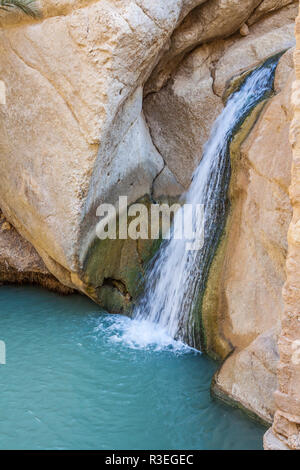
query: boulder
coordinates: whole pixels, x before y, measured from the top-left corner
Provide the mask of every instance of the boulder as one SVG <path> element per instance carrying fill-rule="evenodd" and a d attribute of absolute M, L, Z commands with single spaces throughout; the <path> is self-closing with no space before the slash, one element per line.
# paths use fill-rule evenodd
<path fill-rule="evenodd" d="M 248 347 L 240 351 L 236 350 L 226 361 L 220 371 L 216 374 L 213 385 L 213 393 L 224 401 L 239 407 L 249 413 L 254 417 L 259 418 L 264 424 L 268 423 L 272 423 L 275 411 L 275 403 L 272 391 L 276 390 L 277 384 L 277 366 L 279 358 L 277 343 L 278 333 L 273 329 L 256 338 Z"/>

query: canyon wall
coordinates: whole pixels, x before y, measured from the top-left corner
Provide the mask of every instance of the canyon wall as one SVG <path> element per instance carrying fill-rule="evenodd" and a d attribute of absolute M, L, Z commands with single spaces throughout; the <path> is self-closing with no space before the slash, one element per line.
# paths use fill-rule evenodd
<path fill-rule="evenodd" d="M 284 53 L 277 70 L 274 97 L 257 108 L 237 135 L 231 149 L 233 174 L 229 193 L 230 209 L 226 230 L 213 263 L 202 307 L 204 346 L 209 354 L 223 360 L 230 355 L 215 378 L 213 390 L 217 395 L 247 409 L 265 421 L 271 422 L 275 409 L 272 393 L 277 386 L 276 370 L 278 355 L 276 342 L 283 305 L 281 296 L 287 247 L 286 234 L 292 213 L 287 190 L 290 183 L 291 152 L 288 141 L 288 130 L 292 115 L 289 103 L 293 70 L 291 49 L 294 45 L 294 22 L 298 7 L 298 1 L 280 0 L 106 0 L 42 0 L 43 18 L 37 21 L 14 14 L 4 14 L 0 21 L 0 80 L 5 81 L 7 104 L 0 106 L 0 207 L 12 230 L 13 245 L 19 247 L 24 243 L 31 254 L 27 263 L 20 267 L 24 282 L 33 279 L 32 272 L 57 280 L 57 284 L 83 292 L 111 312 L 128 312 L 139 293 L 147 262 L 156 248 L 155 244 L 141 240 L 100 241 L 96 236 L 97 208 L 101 203 L 117 203 L 119 196 L 127 195 L 129 204 L 141 200 L 148 202 L 177 198 L 189 185 L 214 121 L 223 108 L 228 93 L 236 88 L 247 72 L 275 54 Z M 19 254 L 13 251 L 8 270 L 0 267 L 1 281 L 12 281 Z M 1 239 L 9 246 L 8 232 L 4 228 Z"/>
<path fill-rule="evenodd" d="M 293 151 L 292 174 L 292 179 L 289 193 L 293 211 L 293 215 L 288 234 L 288 253 L 286 267 L 287 279 L 283 289 L 284 309 L 281 321 L 281 329 L 279 339 L 279 345 L 280 359 L 278 369 L 278 386 L 275 396 L 276 411 L 273 426 L 266 434 L 264 440 L 265 449 L 271 450 L 288 449 L 300 450 L 300 276 L 299 272 L 300 260 L 300 171 L 300 52 L 300 16 L 296 23 L 296 33 L 297 45 L 294 57 L 295 64 L 296 78 L 293 84 L 292 93 L 293 120 L 291 125 L 290 138 Z"/>
<path fill-rule="evenodd" d="M 264 421 L 272 422 L 275 409 L 273 395 L 277 385 L 276 371 L 278 359 L 277 341 L 283 304 L 281 292 L 285 278 L 285 264 L 287 249 L 286 235 L 291 218 L 291 207 L 288 195 L 292 155 L 289 145 L 289 128 L 292 116 L 290 103 L 291 87 L 294 76 L 292 69 L 292 51 L 290 50 L 280 60 L 275 79 L 276 95 L 265 104 L 259 118 L 246 139 L 247 127 L 252 125 L 250 117 L 238 134 L 232 144 L 232 176 L 229 196 L 231 203 L 226 230 L 213 264 L 203 305 L 203 316 L 207 339 L 207 348 L 219 353 L 222 358 L 226 357 L 230 348 L 232 353 L 216 376 L 213 389 L 218 396 L 225 399 L 232 398 L 236 403 L 259 416 Z"/>
<path fill-rule="evenodd" d="M 295 2 L 268 2 L 271 14 L 255 20 L 261 1 L 211 0 L 126 1 L 71 1 L 57 2 L 45 0 L 41 2 L 44 19 L 36 21 L 11 14 L 4 15 L 1 21 L 0 40 L 0 75 L 7 87 L 7 106 L 1 106 L 0 206 L 5 216 L 21 235 L 34 246 L 48 269 L 63 285 L 82 291 L 111 311 L 128 310 L 144 275 L 144 265 L 153 252 L 151 244 L 119 240 L 114 243 L 101 243 L 96 236 L 97 208 L 102 203 L 117 203 L 119 195 L 127 195 L 129 204 L 143 198 L 150 201 L 161 196 L 178 195 L 188 186 L 192 173 L 200 159 L 212 123 L 223 106 L 221 96 L 229 78 L 257 65 L 268 56 L 292 46 Z M 162 102 L 174 79 L 167 85 L 158 71 L 166 63 L 167 79 L 172 72 L 167 66 L 170 57 L 179 63 L 185 54 L 197 45 L 201 46 L 176 73 L 178 102 L 167 102 L 166 120 L 155 100 Z M 184 115 L 182 105 L 185 91 L 189 95 L 192 87 L 193 91 Z M 183 77 L 191 70 L 190 81 Z M 169 115 L 171 123 L 165 125 Z M 143 112 L 143 87 L 145 98 Z M 158 82 L 164 86 L 159 90 Z"/>

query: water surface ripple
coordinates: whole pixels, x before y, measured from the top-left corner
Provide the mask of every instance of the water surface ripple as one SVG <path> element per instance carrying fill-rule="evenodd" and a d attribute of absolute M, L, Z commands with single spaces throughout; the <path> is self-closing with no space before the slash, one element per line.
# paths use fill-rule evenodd
<path fill-rule="evenodd" d="M 168 337 L 163 331 L 147 330 L 146 325 L 139 326 L 127 318 L 103 313 L 89 300 L 78 295 L 63 297 L 34 287 L 0 287 L 0 339 L 6 341 L 7 353 L 7 365 L 0 365 L 1 404 L 0 411 L 0 449 L 247 449 L 261 449 L 263 428 L 247 419 L 241 412 L 226 407 L 210 398 L 209 388 L 216 365 L 204 356 Z"/>

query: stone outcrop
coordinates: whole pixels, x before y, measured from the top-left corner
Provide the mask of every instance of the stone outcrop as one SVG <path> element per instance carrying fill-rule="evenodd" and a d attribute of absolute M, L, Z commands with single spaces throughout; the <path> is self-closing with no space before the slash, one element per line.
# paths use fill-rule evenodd
<path fill-rule="evenodd" d="M 300 450 L 300 322 L 300 277 L 299 273 L 300 259 L 300 174 L 299 170 L 300 160 L 300 68 L 300 17 L 297 18 L 296 29 L 297 46 L 294 58 L 295 62 L 296 78 L 293 84 L 292 102 L 293 112 L 293 119 L 291 127 L 290 138 L 293 150 L 292 179 L 290 189 L 290 198 L 293 209 L 293 215 L 288 234 L 288 253 L 286 267 L 287 279 L 283 290 L 284 310 L 281 321 L 281 329 L 279 339 L 280 362 L 278 368 L 278 386 L 275 396 L 276 411 L 273 426 L 265 435 L 264 443 L 265 449 L 295 449 Z"/>
<path fill-rule="evenodd" d="M 156 93 L 152 93 L 144 99 L 144 111 L 153 141 L 162 156 L 167 166 L 172 172 L 176 179 L 185 189 L 189 187 L 193 173 L 201 159 L 203 146 L 208 139 L 213 122 L 223 109 L 222 99 L 213 92 L 213 79 L 210 68 L 213 62 L 215 45 L 207 45 L 197 49 L 184 60 L 168 84 Z"/>
<path fill-rule="evenodd" d="M 21 284 L 26 283 L 41 285 L 51 290 L 68 295 L 72 290 L 58 282 L 53 275 L 49 272 L 41 258 L 31 244 L 22 238 L 0 212 L 0 284 L 5 283 Z"/>
<path fill-rule="evenodd" d="M 114 278 L 115 266 L 92 279 L 85 279 L 85 266 L 91 263 L 86 259 L 96 237 L 95 228 L 98 221 L 96 210 L 101 202 L 116 202 L 119 195 L 127 195 L 130 203 L 152 193 L 152 183 L 163 168 L 163 161 L 151 141 L 142 113 L 142 86 L 158 54 L 180 18 L 180 2 L 162 2 L 156 7 L 138 2 L 65 2 L 59 7 L 57 2 L 44 2 L 46 18 L 38 23 L 26 22 L 1 29 L 1 78 L 7 83 L 7 106 L 1 108 L 1 177 L 2 210 L 20 233 L 33 244 L 50 271 L 64 284 L 84 291 L 96 299 L 96 291 L 105 277 Z"/>
<path fill-rule="evenodd" d="M 288 18 L 289 24 L 284 24 L 286 20 L 282 12 L 270 18 L 263 20 L 258 24 L 250 28 L 251 34 L 229 45 L 225 50 L 217 65 L 215 74 L 214 89 L 215 93 L 219 96 L 223 96 L 224 90 L 232 77 L 239 76 L 245 71 L 250 70 L 265 60 L 265 58 L 271 56 L 288 49 L 294 45 L 294 14 Z M 290 9 L 286 9 L 286 13 L 289 13 Z M 277 16 L 279 21 L 275 22 Z"/>
<path fill-rule="evenodd" d="M 186 57 L 161 90 L 148 94 L 144 100 L 144 112 L 154 144 L 159 151 L 168 167 L 181 185 L 187 188 L 190 183 L 192 174 L 201 159 L 203 147 L 207 140 L 213 123 L 223 108 L 223 95 L 232 77 L 239 77 L 244 72 L 253 69 L 269 57 L 290 48 L 294 43 L 294 23 L 297 9 L 292 5 L 250 27 L 250 34 L 246 37 L 235 36 L 225 40 L 216 40 L 197 48 Z M 146 85 L 146 90 L 154 79 L 152 75 Z"/>
<path fill-rule="evenodd" d="M 262 17 L 271 12 L 275 11 L 279 9 L 290 4 L 295 3 L 293 0 L 263 0 L 258 6 L 248 20 L 247 19 L 247 24 L 250 25 L 254 24 L 256 22 Z"/>
<path fill-rule="evenodd" d="M 256 7 L 263 4 L 260 0 L 249 0 L 241 2 L 238 0 L 214 0 L 206 2 L 190 12 L 190 13 L 175 31 L 168 46 L 167 50 L 154 70 L 152 75 L 146 87 L 146 93 L 150 92 L 157 91 L 163 87 L 186 53 L 192 50 L 195 46 L 209 42 L 217 38 L 227 38 L 242 30 L 242 36 L 244 34 L 242 29 L 246 22 L 252 18 L 251 25 L 253 24 L 267 13 L 275 11 L 285 6 L 290 7 L 293 12 L 297 6 L 297 2 L 281 1 L 276 2 L 278 6 L 274 7 L 274 2 L 265 2 L 270 4 L 265 6 L 262 15 L 255 16 L 257 11 Z M 295 18 L 294 12 L 292 13 L 293 19 Z M 247 35 L 249 33 L 247 26 Z"/>
<path fill-rule="evenodd" d="M 213 394 L 226 403 L 233 404 L 242 409 L 255 418 L 259 418 L 264 423 L 268 422 L 272 424 L 273 420 L 275 407 L 273 393 L 276 389 L 277 385 L 277 379 L 276 375 L 278 360 L 277 340 L 278 336 L 276 328 L 260 335 L 247 347 L 241 350 L 234 352 L 225 362 L 221 369 L 214 378 L 212 388 Z"/>

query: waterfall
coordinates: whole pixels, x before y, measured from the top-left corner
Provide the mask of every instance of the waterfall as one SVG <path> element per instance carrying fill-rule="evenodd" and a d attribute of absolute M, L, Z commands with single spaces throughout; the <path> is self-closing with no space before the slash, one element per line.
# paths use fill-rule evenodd
<path fill-rule="evenodd" d="M 135 308 L 133 316 L 138 320 L 147 320 L 160 326 L 173 338 L 179 339 L 196 348 L 200 348 L 200 305 L 210 267 L 225 225 L 227 206 L 227 195 L 231 173 L 229 148 L 232 139 L 238 129 L 253 108 L 272 91 L 274 76 L 278 60 L 278 56 L 269 60 L 248 75 L 239 89 L 231 95 L 223 111 L 214 124 L 210 137 L 204 148 L 202 159 L 193 176 L 191 185 L 184 197 L 184 204 L 204 204 L 204 243 L 203 248 L 197 251 L 190 251 L 186 249 L 186 240 L 177 240 L 173 235 L 170 239 L 163 242 L 148 271 L 144 294 Z M 200 221 L 191 215 L 190 223 L 195 230 Z M 176 218 L 181 217 L 182 208 L 176 214 L 173 222 L 176 227 Z"/>

